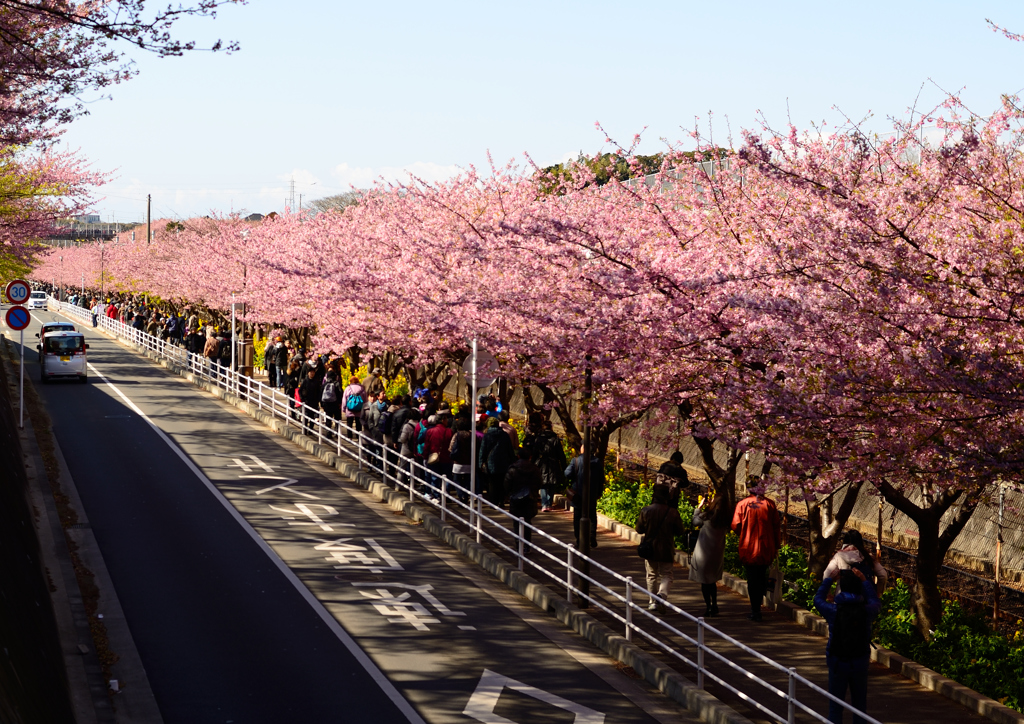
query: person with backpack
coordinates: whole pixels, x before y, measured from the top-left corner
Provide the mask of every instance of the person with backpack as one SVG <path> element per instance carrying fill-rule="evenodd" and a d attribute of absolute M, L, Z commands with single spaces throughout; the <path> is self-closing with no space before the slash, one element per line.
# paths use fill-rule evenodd
<path fill-rule="evenodd" d="M 500 426 L 497 417 L 488 417 L 487 427 L 478 450 L 478 463 L 481 473 L 482 490 L 476 492 L 485 492 L 487 499 L 496 506 L 501 507 L 504 502 L 505 493 L 504 482 L 508 470 L 516 458 L 509 435 Z"/>
<path fill-rule="evenodd" d="M 862 534 L 858 530 L 852 529 L 844 532 L 840 542 L 842 546 L 833 557 L 824 572 L 824 576 L 836 580 L 841 570 L 852 569 L 860 570 L 865 576 L 875 584 L 876 593 L 880 596 L 884 593 L 887 583 L 888 575 L 886 571 L 867 549 Z"/>
<path fill-rule="evenodd" d="M 351 431 L 362 432 L 362 425 L 363 409 L 367 400 L 365 390 L 359 382 L 359 378 L 354 375 L 350 377 L 349 385 L 345 387 L 342 399 L 342 407 L 348 427 L 347 436 L 350 440 L 354 438 Z"/>
<path fill-rule="evenodd" d="M 504 482 L 504 487 L 509 499 L 509 512 L 514 518 L 512 526 L 513 535 L 519 536 L 519 518 L 528 525 L 538 513 L 539 489 L 544 484 L 540 469 L 531 459 L 532 451 L 524 446 L 518 452 L 518 459 L 508 468 Z M 532 539 L 532 529 L 524 525 L 523 538 L 529 543 Z"/>
<path fill-rule="evenodd" d="M 381 427 L 383 418 L 388 408 L 388 403 L 385 392 L 381 390 L 364 408 L 363 420 L 367 434 L 374 441 L 368 445 L 368 452 L 371 458 L 377 461 L 374 465 L 379 468 L 383 463 L 382 450 L 384 439 Z"/>
<path fill-rule="evenodd" d="M 553 495 L 566 488 L 566 480 L 564 470 L 568 466 L 562 442 L 552 428 L 550 420 L 545 420 L 543 414 L 535 412 L 530 414 L 527 434 L 522 445 L 531 450 L 531 458 L 541 471 L 543 484 L 539 492 L 542 512 L 551 511 Z"/>
<path fill-rule="evenodd" d="M 328 423 L 340 434 L 341 409 L 342 405 L 340 397 L 340 389 L 338 383 L 338 379 L 333 370 L 328 370 L 324 378 L 320 399 L 320 406 L 324 411 L 326 415 L 332 422 Z M 315 380 L 315 370 L 313 375 Z"/>
<path fill-rule="evenodd" d="M 826 600 L 835 579 L 825 577 L 814 598 L 814 605 L 828 624 L 829 636 L 826 648 L 826 661 L 829 673 L 828 690 L 831 695 L 844 701 L 849 688 L 851 706 L 866 713 L 867 701 L 867 684 L 873 621 L 880 611 L 881 603 L 873 583 L 857 568 L 839 570 L 839 589 L 832 602 Z M 829 700 L 829 721 L 833 724 L 842 724 L 844 706 Z M 853 715 L 853 724 L 863 724 L 863 717 Z"/>

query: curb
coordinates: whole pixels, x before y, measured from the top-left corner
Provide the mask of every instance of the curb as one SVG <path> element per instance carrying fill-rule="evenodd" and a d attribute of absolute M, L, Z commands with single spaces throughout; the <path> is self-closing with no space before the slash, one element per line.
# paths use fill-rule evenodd
<path fill-rule="evenodd" d="M 924 688 L 931 690 L 999 724 L 1024 724 L 1024 715 L 1002 704 L 903 656 L 883 647 L 872 645 L 871 660 L 883 665 L 895 673 L 913 681 Z M 827 622 L 821 617 L 791 602 L 782 601 L 775 610 L 796 623 L 827 639 L 828 633 Z M 640 543 L 641 536 L 632 528 L 599 513 L 598 524 L 625 539 Z M 723 573 L 723 582 L 727 587 L 745 597 L 748 595 L 746 581 L 729 573 Z M 688 566 L 690 554 L 676 550 L 676 561 L 684 566 Z"/>
<path fill-rule="evenodd" d="M 144 356 L 243 412 L 291 441 L 332 467 L 396 511 L 400 511 L 412 520 L 422 522 L 424 529 L 460 553 L 497 579 L 572 629 L 613 658 L 632 668 L 650 684 L 709 724 L 751 724 L 750 720 L 666 666 L 588 614 L 575 608 L 532 577 L 518 570 L 469 537 L 441 521 L 439 517 L 412 502 L 405 496 L 359 468 L 350 459 L 304 435 L 297 429 L 195 375 L 186 369 L 162 359 L 117 337 L 111 337 L 115 341 Z"/>

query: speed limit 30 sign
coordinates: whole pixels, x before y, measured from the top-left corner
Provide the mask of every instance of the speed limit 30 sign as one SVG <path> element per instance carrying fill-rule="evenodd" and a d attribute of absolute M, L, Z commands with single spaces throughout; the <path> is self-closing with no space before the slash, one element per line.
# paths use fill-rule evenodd
<path fill-rule="evenodd" d="M 5 291 L 7 299 L 14 304 L 22 304 L 28 300 L 31 292 L 30 287 L 26 281 L 18 279 L 10 282 L 7 286 Z"/>

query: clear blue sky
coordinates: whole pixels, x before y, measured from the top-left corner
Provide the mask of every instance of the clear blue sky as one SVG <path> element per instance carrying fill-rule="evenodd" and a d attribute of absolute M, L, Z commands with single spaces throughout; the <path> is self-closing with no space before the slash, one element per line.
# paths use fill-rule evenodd
<path fill-rule="evenodd" d="M 904 114 L 925 83 L 921 105 L 940 102 L 943 90 L 958 91 L 975 111 L 995 109 L 1001 94 L 1024 90 L 1024 47 L 990 31 L 985 18 L 1024 33 L 1024 3 L 1007 1 L 951 2 L 670 2 L 408 2 L 370 3 L 253 0 L 249 5 L 224 9 L 215 21 L 191 21 L 179 29 L 183 37 L 237 39 L 242 49 L 233 55 L 196 53 L 183 58 L 159 59 L 131 50 L 141 74 L 112 90 L 113 99 L 90 103 L 91 115 L 76 122 L 64 138 L 100 168 L 116 174 L 95 205 L 105 221 L 143 218 L 146 193 L 153 193 L 153 216 L 194 216 L 216 211 L 281 211 L 293 176 L 297 193 L 311 199 L 369 184 L 376 177 L 401 178 L 408 168 L 428 179 L 444 177 L 460 167 L 486 165 L 488 151 L 499 164 L 526 152 L 541 165 L 604 148 L 604 136 L 593 127 L 598 120 L 623 144 L 645 127 L 643 152 L 663 149 L 660 137 L 682 141 L 698 116 L 705 130 L 712 110 L 716 136 L 725 141 L 727 119 L 733 131 L 755 127 L 759 110 L 776 126 L 785 126 L 788 114 L 798 126 L 841 119 L 835 108 L 856 119 L 873 112 L 872 128 L 884 131 L 887 116 Z"/>

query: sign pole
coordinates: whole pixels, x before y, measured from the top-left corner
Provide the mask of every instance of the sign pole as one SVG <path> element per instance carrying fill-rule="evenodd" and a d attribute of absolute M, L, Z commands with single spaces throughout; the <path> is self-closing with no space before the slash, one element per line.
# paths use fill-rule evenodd
<path fill-rule="evenodd" d="M 20 374 L 19 385 L 19 428 L 23 430 L 24 410 L 24 327 L 20 332 L 20 366 L 19 370 Z"/>
<path fill-rule="evenodd" d="M 471 390 L 471 398 L 469 402 L 471 414 L 471 474 L 470 487 L 471 493 L 470 524 L 471 529 L 480 524 L 476 518 L 479 508 L 476 497 L 477 491 L 476 483 L 477 473 L 477 417 L 476 413 L 477 395 L 477 340 L 474 336 L 472 343 Z"/>

